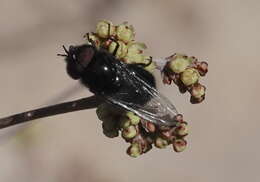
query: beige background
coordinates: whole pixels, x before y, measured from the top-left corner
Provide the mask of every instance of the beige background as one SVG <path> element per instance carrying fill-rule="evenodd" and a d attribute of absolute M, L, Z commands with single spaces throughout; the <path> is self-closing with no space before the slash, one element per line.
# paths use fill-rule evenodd
<path fill-rule="evenodd" d="M 0 131 L 0 181 L 7 182 L 68 182 L 103 181 L 110 182 L 146 181 L 211 182 L 228 181 L 241 182 L 245 181 L 256 182 L 260 181 L 259 169 L 260 165 L 259 122 L 259 78 L 260 58 L 259 54 L 260 42 L 260 2 L 256 0 L 214 0 L 167 0 L 163 1 L 134 0 L 130 1 L 110 0 L 73 0 L 44 0 L 40 1 L 32 0 L 0 0 L 0 81 L 1 85 L 0 104 L 0 115 L 4 116 L 45 105 L 90 95 L 86 89 L 82 89 L 66 75 L 64 62 L 56 54 L 62 52 L 61 45 L 79 44 L 83 42 L 82 36 L 89 31 L 93 31 L 96 21 L 104 18 L 112 21 L 116 24 L 127 21 L 134 25 L 137 32 L 137 40 L 145 42 L 148 46 L 147 54 L 156 57 L 162 57 L 178 52 L 196 56 L 201 60 L 206 60 L 209 64 L 209 73 L 201 82 L 207 86 L 207 97 L 204 103 L 197 105 L 190 105 L 188 94 L 181 95 L 175 86 L 164 87 L 160 84 L 161 91 L 170 98 L 189 123 L 191 131 L 188 140 L 188 149 L 182 153 L 174 153 L 171 147 L 163 150 L 154 149 L 147 154 L 135 159 L 129 157 L 124 153 L 128 145 L 121 138 L 109 139 L 102 134 L 101 124 L 96 117 L 94 110 L 84 111 L 52 117 L 35 121 L 33 125 L 29 124 L 11 128 Z"/>

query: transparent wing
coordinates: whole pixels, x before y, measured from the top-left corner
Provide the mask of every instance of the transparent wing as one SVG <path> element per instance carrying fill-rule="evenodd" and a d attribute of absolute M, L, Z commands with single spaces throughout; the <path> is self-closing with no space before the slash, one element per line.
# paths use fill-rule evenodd
<path fill-rule="evenodd" d="M 176 122 L 174 118 L 178 113 L 175 107 L 166 97 L 159 93 L 156 89 L 152 87 L 137 75 L 130 71 L 122 64 L 120 67 L 122 76 L 127 77 L 126 81 L 128 82 L 128 87 L 130 87 L 133 89 L 123 89 L 109 96 L 105 96 L 108 101 L 127 110 L 131 111 L 138 115 L 142 118 L 152 122 L 159 125 L 165 125 L 170 126 L 175 124 Z M 144 104 L 139 104 L 136 102 L 129 100 L 127 96 L 131 90 L 140 90 L 141 87 L 143 92 L 150 97 L 149 101 Z M 140 97 L 135 99 L 141 99 Z"/>

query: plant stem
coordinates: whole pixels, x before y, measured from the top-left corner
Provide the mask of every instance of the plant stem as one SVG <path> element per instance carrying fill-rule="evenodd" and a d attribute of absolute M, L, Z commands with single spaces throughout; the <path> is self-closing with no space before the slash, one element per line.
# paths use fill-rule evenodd
<path fill-rule="evenodd" d="M 95 108 L 104 101 L 100 98 L 96 96 L 92 96 L 90 97 L 84 98 L 68 102 L 66 102 L 55 105 L 44 107 L 33 110 L 12 115 L 4 118 L 0 118 L 0 129 L 19 124 L 29 121 L 41 118 L 70 112 L 82 110 Z"/>

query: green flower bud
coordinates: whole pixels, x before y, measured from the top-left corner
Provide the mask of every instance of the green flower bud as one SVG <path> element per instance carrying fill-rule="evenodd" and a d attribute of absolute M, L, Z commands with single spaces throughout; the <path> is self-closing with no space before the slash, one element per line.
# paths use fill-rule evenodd
<path fill-rule="evenodd" d="M 169 67 L 172 71 L 176 73 L 180 73 L 182 72 L 191 64 L 191 60 L 186 56 L 178 54 L 175 54 L 177 55 L 171 57 L 169 63 Z"/>
<path fill-rule="evenodd" d="M 135 127 L 136 126 L 131 125 L 130 126 L 123 130 L 122 132 L 122 136 L 126 139 L 130 139 L 136 136 L 137 135 L 137 131 Z"/>
<path fill-rule="evenodd" d="M 206 88 L 202 85 L 198 83 L 199 84 L 195 84 L 192 88 L 191 93 L 191 95 L 195 98 L 199 99 L 206 94 L 205 93 Z"/>
<path fill-rule="evenodd" d="M 182 71 L 181 77 L 181 81 L 187 86 L 191 85 L 197 82 L 198 82 L 198 81 L 200 77 L 199 73 L 196 69 L 192 68 L 187 68 L 183 73 Z"/>
<path fill-rule="evenodd" d="M 128 128 L 131 124 L 131 120 L 127 117 L 123 117 L 125 116 L 121 117 L 120 122 L 120 127 L 124 129 Z"/>
<path fill-rule="evenodd" d="M 188 135 L 188 130 L 187 123 L 185 122 L 180 122 L 182 123 L 178 123 L 178 125 L 175 130 L 176 134 L 180 136 L 184 136 Z"/>
<path fill-rule="evenodd" d="M 174 140 L 173 144 L 173 148 L 175 152 L 181 152 L 185 150 L 187 146 L 187 144 L 186 140 L 182 139 L 177 139 L 175 140 Z"/>
<path fill-rule="evenodd" d="M 103 21 L 99 21 L 96 26 L 96 31 L 97 35 L 101 38 L 108 38 L 108 37 L 113 35 L 115 32 L 115 28 L 112 24 L 112 23 L 108 21 L 102 20 Z M 110 33 L 109 30 L 109 28 L 110 29 Z M 110 28 L 109 27 L 110 25 Z"/>
<path fill-rule="evenodd" d="M 141 151 L 140 146 L 139 148 L 139 144 L 135 143 L 133 143 L 127 150 L 127 154 L 131 156 L 132 157 L 136 157 L 140 156 L 142 152 Z"/>
<path fill-rule="evenodd" d="M 163 148 L 164 148 L 170 144 L 166 141 L 168 140 L 165 140 L 159 137 L 157 137 L 155 141 L 155 146 L 162 149 Z"/>
<path fill-rule="evenodd" d="M 89 39 L 93 40 L 95 44 L 96 47 L 100 47 L 101 43 L 101 39 L 96 35 L 92 33 L 90 34 L 89 35 Z M 86 37 L 87 39 L 88 44 L 90 44 L 92 43 L 88 41 L 87 34 L 83 37 Z"/>
<path fill-rule="evenodd" d="M 201 96 L 203 97 L 197 98 L 196 98 L 192 96 L 190 97 L 190 101 L 192 104 L 196 104 L 200 103 L 205 99 L 205 95 Z"/>
<path fill-rule="evenodd" d="M 127 23 L 123 23 L 123 24 L 118 25 L 116 29 L 116 34 L 118 39 L 126 43 L 127 43 L 133 40 L 134 38 L 134 30 L 132 26 L 128 26 Z"/>
<path fill-rule="evenodd" d="M 136 115 L 132 112 L 127 112 L 126 115 L 130 120 L 131 124 L 133 125 L 137 125 L 140 121 L 140 117 Z"/>
<path fill-rule="evenodd" d="M 133 54 L 131 55 L 127 54 L 123 59 L 127 64 L 140 63 L 145 63 L 146 65 L 147 61 L 145 60 L 145 56 L 142 54 Z"/>
<path fill-rule="evenodd" d="M 127 54 L 124 58 L 123 58 L 125 62 L 129 64 L 136 63 L 146 63 L 146 61 L 147 57 L 150 58 L 150 57 L 146 56 L 145 57 L 142 53 L 145 48 L 146 50 L 146 47 L 144 43 L 133 42 L 132 40 L 132 42 L 128 44 L 127 49 L 128 49 Z"/>
<path fill-rule="evenodd" d="M 156 68 L 156 66 L 154 62 L 150 62 L 152 63 L 144 68 L 144 69 L 150 72 L 151 73 L 153 73 Z M 147 64 L 150 58 L 150 56 L 145 56 L 144 58 L 146 62 Z"/>
<path fill-rule="evenodd" d="M 144 43 L 136 42 L 132 41 L 130 44 L 129 42 L 127 47 L 128 49 L 128 53 L 129 55 L 136 54 L 140 54 L 144 51 L 143 50 L 147 48 L 145 44 Z"/>
<path fill-rule="evenodd" d="M 119 47 L 116 53 L 116 57 L 119 58 L 119 59 L 124 57 L 127 53 L 127 48 L 125 44 L 121 41 L 116 41 L 119 43 Z M 111 42 L 111 44 L 110 44 L 108 49 L 110 53 L 113 53 L 117 45 L 117 43 L 115 42 Z"/>

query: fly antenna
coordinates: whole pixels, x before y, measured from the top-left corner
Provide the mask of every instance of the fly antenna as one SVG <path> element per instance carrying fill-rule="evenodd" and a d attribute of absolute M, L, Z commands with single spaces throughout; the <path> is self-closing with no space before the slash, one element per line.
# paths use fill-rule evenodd
<path fill-rule="evenodd" d="M 64 51 L 68 54 L 69 54 L 69 52 L 63 44 L 62 48 L 63 46 Z"/>
<path fill-rule="evenodd" d="M 69 55 L 63 54 L 57 54 L 57 56 L 67 57 Z"/>
<path fill-rule="evenodd" d="M 57 56 L 68 57 L 69 52 L 64 45 L 62 46 L 66 54 L 57 54 Z"/>

